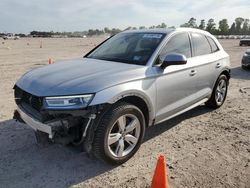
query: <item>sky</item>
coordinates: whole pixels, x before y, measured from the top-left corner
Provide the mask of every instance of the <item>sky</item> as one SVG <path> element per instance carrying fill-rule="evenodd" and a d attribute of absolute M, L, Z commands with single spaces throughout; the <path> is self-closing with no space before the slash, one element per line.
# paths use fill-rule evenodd
<path fill-rule="evenodd" d="M 174 26 L 178 27 L 189 20 L 189 18 L 194 17 L 197 19 L 197 25 L 203 19 L 207 20 L 210 18 L 214 18 L 217 24 L 222 18 L 227 18 L 230 25 L 236 17 L 241 17 L 250 19 L 250 0 L 187 0 L 183 1 L 157 0 L 0 0 L 0 32 L 27 33 L 34 30 L 43 31 L 81 31 L 91 29 L 103 29 L 104 27 L 125 29 L 129 26 L 144 26 L 148 27 L 152 25 L 156 25 L 163 22 L 167 24 L 167 26 Z"/>

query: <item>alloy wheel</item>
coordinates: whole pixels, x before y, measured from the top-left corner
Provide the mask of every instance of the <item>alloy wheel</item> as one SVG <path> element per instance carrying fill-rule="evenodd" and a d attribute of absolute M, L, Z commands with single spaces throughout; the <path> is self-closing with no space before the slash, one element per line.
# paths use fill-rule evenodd
<path fill-rule="evenodd" d="M 219 81 L 219 83 L 216 89 L 215 95 L 215 99 L 217 104 L 220 105 L 222 104 L 224 100 L 226 95 L 227 85 L 226 80 L 222 79 Z"/>
<path fill-rule="evenodd" d="M 111 128 L 108 135 L 107 143 L 109 151 L 113 156 L 118 158 L 123 157 L 129 154 L 135 147 L 136 146 L 140 136 L 141 128 L 140 122 L 138 118 L 135 115 L 131 114 L 126 114 L 121 116 L 120 116 L 111 127 Z"/>

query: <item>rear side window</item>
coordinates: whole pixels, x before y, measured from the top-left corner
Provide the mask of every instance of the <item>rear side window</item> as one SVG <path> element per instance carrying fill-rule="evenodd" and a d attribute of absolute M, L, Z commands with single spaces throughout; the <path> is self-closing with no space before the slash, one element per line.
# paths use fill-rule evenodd
<path fill-rule="evenodd" d="M 215 52 L 219 50 L 218 46 L 217 45 L 214 40 L 210 37 L 207 36 L 207 38 L 210 44 L 212 52 Z"/>
<path fill-rule="evenodd" d="M 209 54 L 212 52 L 211 49 L 210 44 L 209 44 L 207 39 L 204 35 L 196 33 L 192 33 L 192 42 L 194 50 L 195 57 L 196 56 L 197 56 Z"/>
<path fill-rule="evenodd" d="M 188 33 L 180 33 L 175 35 L 171 38 L 170 39 L 166 45 L 161 52 L 160 55 L 166 55 L 172 53 L 179 53 L 184 55 L 188 58 L 191 57 L 191 50 L 189 37 Z"/>

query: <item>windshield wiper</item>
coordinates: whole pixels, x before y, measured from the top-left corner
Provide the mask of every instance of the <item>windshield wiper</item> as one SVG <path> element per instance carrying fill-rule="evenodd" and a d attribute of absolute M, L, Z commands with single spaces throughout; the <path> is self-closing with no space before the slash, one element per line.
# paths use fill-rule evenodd
<path fill-rule="evenodd" d="M 132 63 L 130 63 L 132 62 L 126 59 L 119 58 L 115 57 L 116 58 L 111 57 L 113 58 L 105 57 L 93 57 L 96 59 L 104 60 L 109 61 L 118 62 L 130 64 L 134 64 Z"/>

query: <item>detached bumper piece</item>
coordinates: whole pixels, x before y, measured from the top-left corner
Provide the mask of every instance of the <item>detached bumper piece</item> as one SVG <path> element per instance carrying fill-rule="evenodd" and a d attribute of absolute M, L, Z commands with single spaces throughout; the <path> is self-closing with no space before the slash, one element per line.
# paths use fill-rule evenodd
<path fill-rule="evenodd" d="M 17 105 L 17 109 L 14 113 L 14 119 L 22 123 L 25 123 L 33 129 L 36 133 L 36 135 L 44 133 L 43 134 L 43 136 L 47 137 L 49 139 L 53 142 L 58 143 L 65 145 L 79 140 L 82 133 L 82 129 L 85 127 L 84 120 L 84 119 L 80 117 L 70 116 L 66 116 L 64 117 L 51 119 L 44 122 L 37 119 L 33 114 L 29 113 L 28 109 L 27 109 L 21 105 Z"/>
<path fill-rule="evenodd" d="M 59 127 L 63 126 L 62 121 L 56 121 L 46 124 L 40 122 L 34 118 L 26 112 L 25 111 L 21 106 L 17 106 L 17 111 L 20 116 L 21 120 L 22 120 L 28 125 L 36 131 L 38 130 L 40 131 L 48 134 L 50 139 L 52 139 L 54 135 L 53 132 L 53 128 Z"/>

